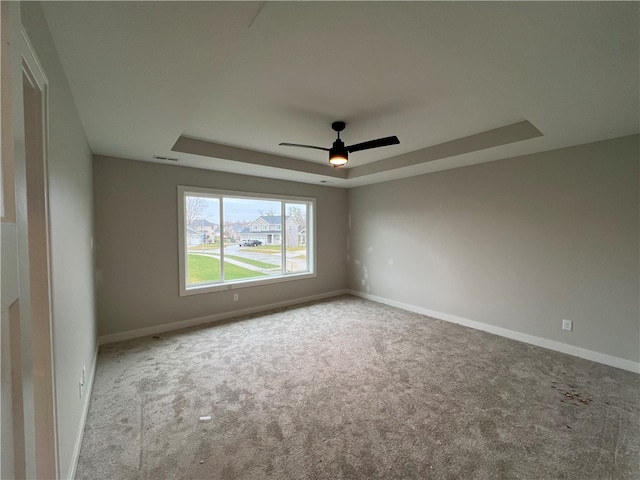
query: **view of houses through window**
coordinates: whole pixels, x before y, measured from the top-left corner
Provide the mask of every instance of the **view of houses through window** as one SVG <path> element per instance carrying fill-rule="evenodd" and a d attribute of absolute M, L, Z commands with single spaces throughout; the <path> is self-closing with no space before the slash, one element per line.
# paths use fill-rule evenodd
<path fill-rule="evenodd" d="M 310 251 L 310 224 L 313 207 L 313 199 L 280 199 L 242 196 L 201 189 L 190 191 L 182 186 L 183 230 L 184 249 L 182 253 L 181 266 L 185 273 L 184 285 L 185 289 L 219 285 L 231 282 L 256 281 L 278 277 L 290 277 L 300 274 L 313 273 Z"/>

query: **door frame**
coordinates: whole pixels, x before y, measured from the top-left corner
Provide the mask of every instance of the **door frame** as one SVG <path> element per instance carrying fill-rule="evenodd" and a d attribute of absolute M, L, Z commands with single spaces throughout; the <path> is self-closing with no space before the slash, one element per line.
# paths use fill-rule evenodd
<path fill-rule="evenodd" d="M 4 153 L 11 150 L 11 159 L 13 166 L 13 183 L 15 190 L 15 229 L 16 233 L 19 317 L 19 334 L 10 336 L 17 339 L 11 345 L 11 350 L 16 350 L 20 360 L 21 374 L 14 388 L 20 389 L 22 405 L 13 405 L 13 414 L 22 407 L 23 445 L 13 445 L 24 452 L 24 470 L 26 478 L 59 478 L 59 472 L 53 340 L 53 317 L 51 287 L 49 206 L 48 197 L 48 142 L 49 82 L 20 20 L 20 2 L 1 2 L 9 4 L 11 92 L 9 105 L 3 104 L 3 112 L 7 106 L 11 109 L 10 125 L 2 125 L 2 142 L 10 141 L 12 148 L 2 149 Z M 8 192 L 3 188 L 3 195 L 6 200 Z M 9 180 L 3 177 L 3 187 Z M 19 436 L 13 435 L 14 443 Z M 3 31 L 6 24 L 3 18 Z"/>

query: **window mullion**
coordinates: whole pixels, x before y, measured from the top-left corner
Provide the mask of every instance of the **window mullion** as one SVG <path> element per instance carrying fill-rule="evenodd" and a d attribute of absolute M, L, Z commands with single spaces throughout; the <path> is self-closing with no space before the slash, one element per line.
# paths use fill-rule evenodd
<path fill-rule="evenodd" d="M 285 216 L 286 204 L 283 200 L 281 203 L 281 252 L 282 258 L 281 262 L 282 266 L 282 270 L 281 271 L 284 276 L 287 273 L 286 266 L 286 247 L 287 243 L 286 232 L 286 218 Z"/>
<path fill-rule="evenodd" d="M 222 195 L 219 199 L 219 215 L 220 223 L 219 227 L 220 233 L 220 240 L 219 238 L 220 246 L 220 281 L 224 283 L 224 264 L 225 266 L 224 257 L 224 205 L 224 198 Z"/>

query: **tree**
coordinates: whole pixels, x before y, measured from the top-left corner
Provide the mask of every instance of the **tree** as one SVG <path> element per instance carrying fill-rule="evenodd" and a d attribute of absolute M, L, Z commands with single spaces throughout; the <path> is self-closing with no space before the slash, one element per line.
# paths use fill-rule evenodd
<path fill-rule="evenodd" d="M 301 208 L 296 206 L 290 205 L 288 208 L 287 215 L 294 218 L 299 225 L 301 226 L 306 225 L 306 219 Z"/>
<path fill-rule="evenodd" d="M 290 216 L 296 217 L 297 216 L 301 216 L 301 210 L 300 208 L 296 206 L 290 205 L 287 210 L 287 215 Z"/>
<path fill-rule="evenodd" d="M 187 225 L 192 225 L 200 217 L 206 206 L 206 199 L 202 197 L 188 196 L 186 198 L 185 209 L 186 221 Z"/>

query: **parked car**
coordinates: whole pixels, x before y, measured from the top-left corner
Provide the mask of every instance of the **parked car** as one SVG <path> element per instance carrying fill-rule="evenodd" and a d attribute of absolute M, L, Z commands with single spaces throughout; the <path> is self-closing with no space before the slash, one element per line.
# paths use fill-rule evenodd
<path fill-rule="evenodd" d="M 244 246 L 251 247 L 260 246 L 262 245 L 262 241 L 258 240 L 243 240 L 240 244 L 240 246 Z"/>

